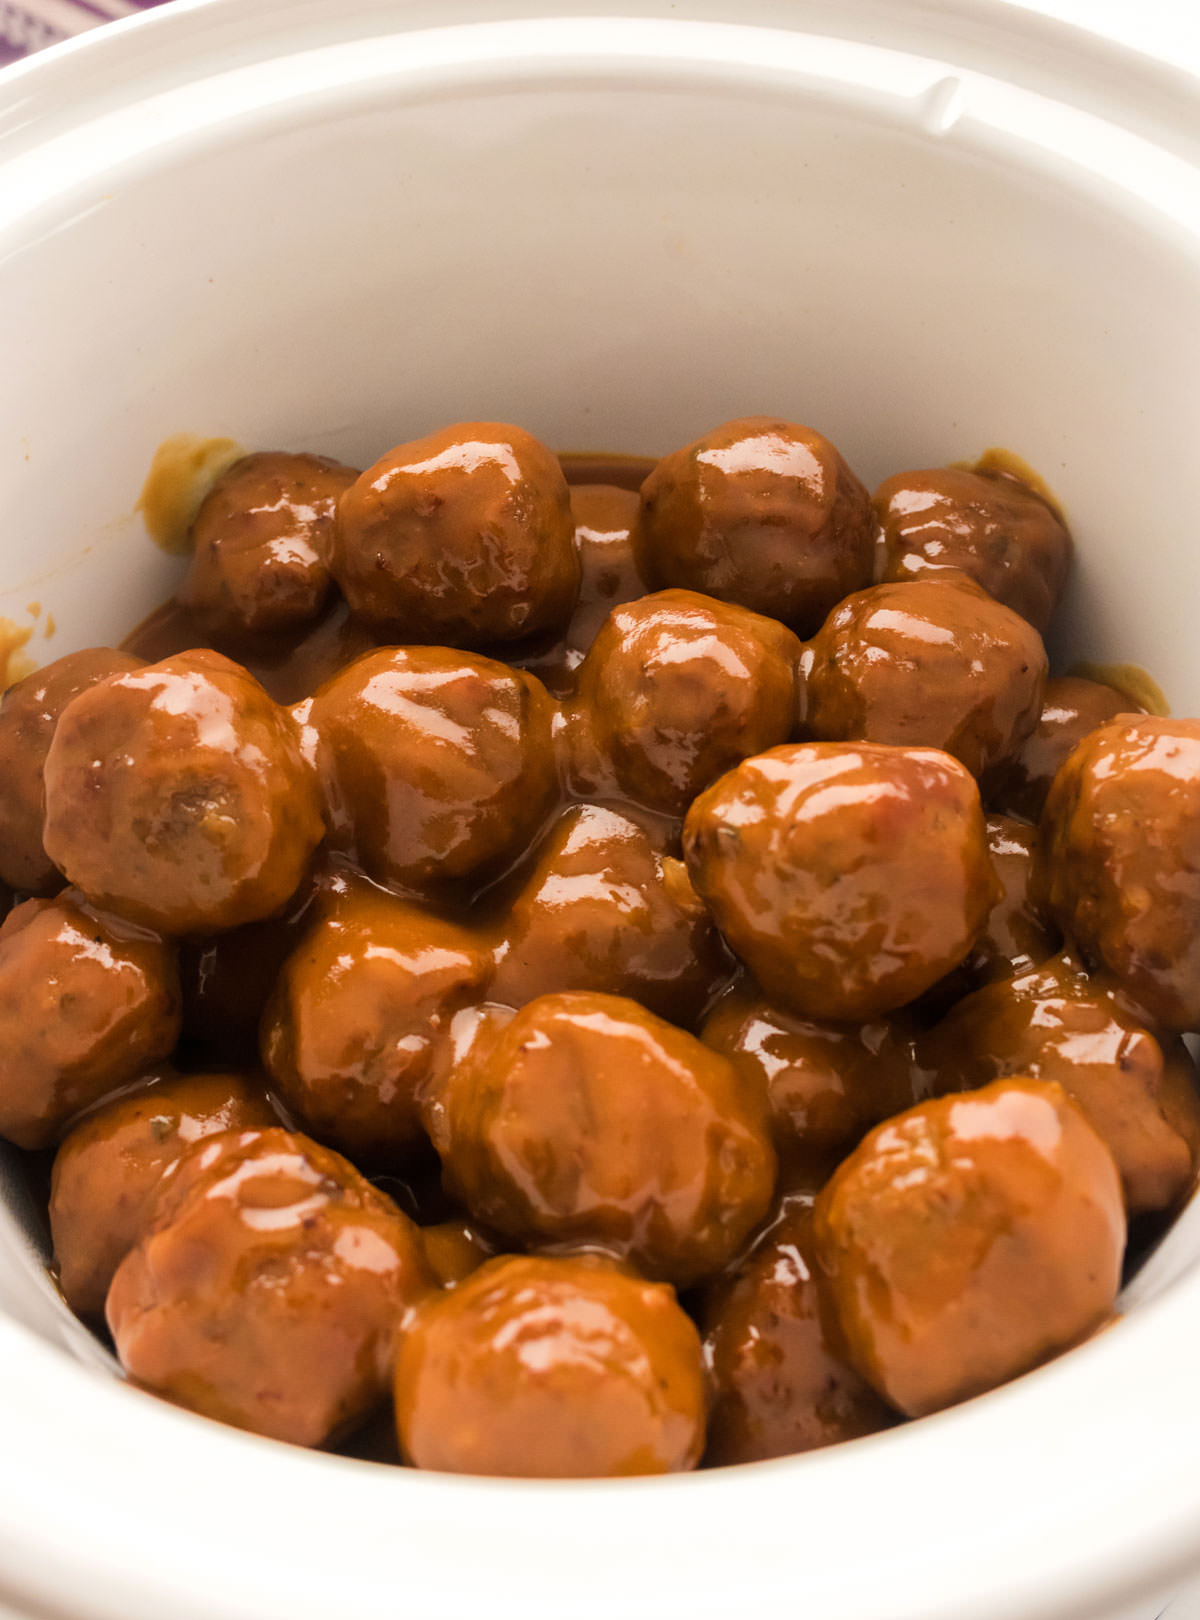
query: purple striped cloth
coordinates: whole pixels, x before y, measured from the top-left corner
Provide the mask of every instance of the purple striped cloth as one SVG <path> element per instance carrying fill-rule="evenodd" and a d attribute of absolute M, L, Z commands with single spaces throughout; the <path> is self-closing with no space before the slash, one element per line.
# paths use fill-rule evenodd
<path fill-rule="evenodd" d="M 102 24 L 135 14 L 166 0 L 0 0 L 0 68 L 46 46 L 54 44 Z"/>

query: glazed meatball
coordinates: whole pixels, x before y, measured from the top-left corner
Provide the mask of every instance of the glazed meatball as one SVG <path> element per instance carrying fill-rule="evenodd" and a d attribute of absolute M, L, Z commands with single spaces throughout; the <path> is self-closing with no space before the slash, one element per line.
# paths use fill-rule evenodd
<path fill-rule="evenodd" d="M 984 820 L 975 783 L 960 764 L 936 750 L 825 744 L 783 746 L 744 762 L 695 801 L 684 825 L 684 847 L 691 880 L 729 942 L 773 1000 L 809 1019 L 867 1021 L 914 1000 L 965 957 L 984 925 L 999 888 L 988 859 Z"/>
<path fill-rule="evenodd" d="M 379 649 L 357 660 L 319 690 L 309 710 L 332 839 L 378 881 L 420 892 L 435 891 L 449 881 L 480 877 L 517 858 L 540 827 L 558 792 L 552 737 L 553 704 L 537 679 L 489 659 L 442 648 Z"/>
<path fill-rule="evenodd" d="M 978 1395 L 1041 1364 L 1098 1329 L 1112 1310 L 1120 1279 L 1126 1229 L 1119 1182 L 1112 1156 L 1081 1112 L 1055 1083 L 1016 1079 L 992 1083 L 981 1091 L 926 1102 L 877 1128 L 841 1166 L 815 1201 L 816 1250 L 852 1363 L 883 1398 L 908 1416 L 921 1416 Z"/>
<path fill-rule="evenodd" d="M 270 1129 L 225 1134 L 197 1142 L 168 1170 L 159 1186 L 150 1226 L 119 1267 L 107 1297 L 106 1315 L 122 1364 L 135 1382 L 197 1412 L 273 1438 L 315 1447 L 365 1417 L 387 1392 L 395 1336 L 406 1314 L 432 1286 L 417 1227 L 340 1156 L 296 1134 Z"/>
<path fill-rule="evenodd" d="M 823 1282 L 814 1251 L 810 1201 L 786 1201 L 780 1215 L 730 1281 L 717 1285 L 706 1302 L 704 1349 L 712 1396 L 705 1463 L 711 1465 L 739 1464 L 804 1452 L 867 1435 L 892 1425 L 897 1417 L 838 1353 L 836 1321 L 823 1295 Z"/>
<path fill-rule="evenodd" d="M 263 1018 L 262 1060 L 284 1099 L 318 1136 L 363 1161 L 383 1163 L 404 1159 L 424 1141 L 418 1106 L 423 1089 L 438 1081 L 451 1058 L 450 1027 L 456 1012 L 484 998 L 491 963 L 487 950 L 475 934 L 376 890 L 356 889 L 310 929 L 284 967 Z"/>
<path fill-rule="evenodd" d="M 298 888 L 323 832 L 315 774 L 302 758 L 297 727 L 242 668 L 214 652 L 195 651 L 101 682 L 71 701 L 61 718 L 47 757 L 45 843 L 51 858 L 90 899 L 151 928 L 174 934 L 208 933 L 256 920 L 279 911 Z"/>
<path fill-rule="evenodd" d="M 704 1022 L 703 1041 L 729 1059 L 768 1099 L 774 1141 L 782 1163 L 791 1172 L 821 1172 L 850 1150 L 869 1127 L 916 1102 L 911 1036 L 895 1021 L 881 1020 L 867 1024 L 839 1024 L 811 1021 L 773 1006 L 753 989 L 738 988 L 723 997 Z"/>
<path fill-rule="evenodd" d="M 264 452 L 245 456 L 220 476 L 199 508 L 192 525 L 193 558 L 177 598 L 212 635 L 293 632 L 318 618 L 333 585 L 327 565 L 337 498 L 359 476 L 356 470 L 319 455 Z"/>
<path fill-rule="evenodd" d="M 882 537 L 884 580 L 907 581 L 950 570 L 963 570 L 997 600 L 1044 633 L 1065 585 L 1073 554 L 1070 536 L 1053 507 L 1030 487 L 1011 475 L 958 468 L 941 468 L 896 474 L 879 486 L 873 502 Z"/>
<path fill-rule="evenodd" d="M 796 720 L 795 671 L 803 648 L 795 636 L 775 620 L 686 591 L 669 589 L 613 611 L 579 671 L 575 722 L 627 796 L 665 814 L 682 815 L 698 793 L 741 759 L 790 739 Z M 583 787 L 599 787 L 600 777 Z"/>
<path fill-rule="evenodd" d="M 1086 736 L 1118 715 L 1140 712 L 1140 706 L 1125 694 L 1101 682 L 1075 677 L 1050 678 L 1045 687 L 1041 713 L 1034 729 L 1010 758 L 988 772 L 981 785 L 986 802 L 1000 811 L 1035 823 L 1040 819 L 1053 778 L 1066 759 Z"/>
<path fill-rule="evenodd" d="M 725 1265 L 768 1209 L 778 1171 L 761 1091 L 714 1051 L 625 998 L 589 992 L 543 996 L 526 1006 L 494 1041 L 473 1048 L 473 1061 L 455 1068 L 430 1107 L 430 1130 L 450 1187 L 477 1219 L 524 1245 L 591 1245 L 632 1261 L 647 1275 L 685 1287 Z"/>
<path fill-rule="evenodd" d="M 65 1138 L 54 1161 L 48 1215 L 61 1290 L 68 1304 L 79 1314 L 100 1314 L 115 1271 L 147 1225 L 154 1194 L 165 1170 L 193 1142 L 222 1132 L 274 1126 L 278 1121 L 261 1088 L 232 1073 L 159 1077 L 124 1093 L 85 1117 Z"/>
<path fill-rule="evenodd" d="M 802 634 L 810 634 L 843 596 L 870 583 L 875 549 L 869 495 L 831 443 L 813 429 L 764 416 L 733 420 L 661 460 L 642 485 L 640 543 L 643 568 L 650 582 L 698 591 L 775 617 Z"/>
<path fill-rule="evenodd" d="M 171 1054 L 180 1029 L 180 999 L 175 950 L 158 938 L 95 910 L 69 890 L 53 900 L 29 900 L 12 911 L 0 927 L 0 1047 L 5 1055 L 0 1080 L 0 1134 L 24 1149 L 54 1146 L 71 1118 Z"/>
<path fill-rule="evenodd" d="M 1145 717 L 1113 722 L 1087 736 L 1057 774 L 1047 800 L 1039 837 L 1039 880 L 1051 912 L 1089 960 L 1104 966 L 1153 1020 L 1178 1031 L 1200 1030 L 1200 721 Z"/>
<path fill-rule="evenodd" d="M 579 598 L 568 625 L 549 645 L 513 658 L 514 663 L 538 676 L 554 696 L 564 698 L 574 691 L 575 673 L 613 608 L 640 599 L 648 589 L 635 556 L 633 532 L 638 518 L 639 502 L 637 492 L 608 484 L 581 484 L 569 488 L 581 574 Z"/>
<path fill-rule="evenodd" d="M 580 804 L 563 814 L 541 843 L 532 866 L 505 911 L 506 920 L 491 994 L 496 1001 L 519 1007 L 540 994 L 564 990 L 610 991 L 632 998 L 677 1023 L 692 1024 L 730 973 L 731 962 L 707 913 L 690 884 L 681 862 L 660 854 L 640 823 L 612 808 Z"/>
<path fill-rule="evenodd" d="M 142 659 L 106 647 L 73 652 L 16 683 L 5 693 L 0 710 L 0 881 L 28 894 L 51 894 L 61 887 L 64 879 L 43 847 L 43 772 L 46 757 L 62 711 L 77 695 L 110 676 L 140 668 Z"/>
<path fill-rule="evenodd" d="M 510 1257 L 491 1260 L 453 1292 L 428 1299 L 399 1343 L 395 1376 L 396 1419 L 402 1452 L 417 1467 L 457 1473 L 525 1477 L 602 1477 L 661 1474 L 694 1468 L 704 1444 L 705 1398 L 698 1334 L 667 1286 L 643 1281 L 595 1258 Z"/>
<path fill-rule="evenodd" d="M 1062 941 L 1032 892 L 1036 833 L 1033 827 L 1003 816 L 989 815 L 986 820 L 989 855 L 1002 892 L 965 966 L 979 984 L 1023 974 L 1056 954 Z"/>
<path fill-rule="evenodd" d="M 504 423 L 468 421 L 395 448 L 353 483 L 339 501 L 331 568 L 355 615 L 396 640 L 433 642 L 472 647 L 517 640 L 566 625 L 578 598 L 580 573 L 567 486 L 557 459 L 527 432 Z"/>
<path fill-rule="evenodd" d="M 1160 1041 L 1101 984 L 1087 978 L 1069 957 L 1060 957 L 1014 979 L 992 984 L 967 997 L 920 1043 L 919 1058 L 937 1091 L 967 1090 L 1005 1076 L 1022 1075 L 1058 1082 L 1080 1107 L 1111 1151 L 1120 1173 L 1127 1206 L 1131 1213 L 1169 1207 L 1190 1185 L 1196 1161 L 1194 1143 L 1200 1128 L 1200 1101 L 1192 1088 L 1164 1078 L 1165 1054 L 1175 1043 Z"/>
<path fill-rule="evenodd" d="M 940 748 L 956 757 L 976 776 L 1013 753 L 1037 722 L 1049 663 L 1039 635 L 1022 619 L 961 576 L 956 583 L 940 580 L 877 586 L 849 597 L 833 612 L 804 655 L 804 718 L 813 736 L 827 740 L 859 740 L 903 746 Z"/>

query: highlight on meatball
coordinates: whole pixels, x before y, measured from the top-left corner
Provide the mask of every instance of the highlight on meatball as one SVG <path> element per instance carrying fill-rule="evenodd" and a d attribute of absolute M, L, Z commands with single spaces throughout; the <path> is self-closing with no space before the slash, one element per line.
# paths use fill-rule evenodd
<path fill-rule="evenodd" d="M 543 996 L 526 1006 L 494 1040 L 472 1049 L 472 1060 L 453 1069 L 429 1108 L 429 1125 L 449 1186 L 479 1221 L 527 1247 L 579 1245 L 599 1248 L 634 1263 L 646 1275 L 684 1287 L 716 1271 L 730 1259 L 768 1209 L 778 1173 L 762 1095 L 725 1058 L 623 997 L 586 993 Z"/>
<path fill-rule="evenodd" d="M 571 990 L 609 992 L 633 998 L 661 1016 L 683 1025 L 693 1024 L 730 976 L 732 965 L 709 914 L 691 886 L 682 863 L 664 854 L 639 821 L 613 807 L 585 804 L 564 811 L 542 840 L 515 893 L 503 896 L 503 929 L 491 998 L 518 1007 L 544 993 Z"/>
<path fill-rule="evenodd" d="M 1109 1318 L 1119 1285 L 1126 1230 L 1119 1180 L 1111 1155 L 1088 1121 L 1056 1083 L 1013 1079 L 925 1103 L 878 1127 L 840 1167 L 815 1201 L 815 1247 L 852 1365 L 888 1403 L 909 1416 L 921 1416 L 970 1398 L 1031 1370 L 1091 1334 Z"/>
<path fill-rule="evenodd" d="M 763 415 L 730 421 L 660 461 L 642 485 L 640 539 L 642 566 L 651 583 L 695 590 L 779 619 L 802 635 L 811 634 L 840 599 L 871 582 L 874 557 L 874 528 L 869 495 L 833 445 L 814 429 Z"/>
<path fill-rule="evenodd" d="M 263 1017 L 261 1041 L 262 1061 L 284 1100 L 316 1135 L 363 1162 L 386 1165 L 406 1159 L 425 1142 L 419 1106 L 425 1091 L 439 1082 L 452 1058 L 451 1027 L 456 1013 L 485 999 L 492 957 L 478 934 L 366 886 L 353 890 L 310 928 L 284 966 Z"/>
<path fill-rule="evenodd" d="M 359 657 L 319 690 L 309 712 L 332 838 L 380 882 L 431 893 L 453 880 L 477 879 L 512 861 L 526 848 L 556 799 L 557 779 L 552 737 L 553 704 L 537 679 L 489 659 L 443 648 L 385 648 Z"/>
<path fill-rule="evenodd" d="M 1126 694 L 1101 682 L 1077 677 L 1057 677 L 1046 682 L 1039 721 L 1012 756 L 988 772 L 981 786 L 987 803 L 999 811 L 1035 823 L 1040 819 L 1053 778 L 1080 741 L 1120 714 L 1141 713 L 1141 706 Z"/>
<path fill-rule="evenodd" d="M 68 891 L 52 900 L 34 899 L 17 906 L 0 925 L 0 1046 L 5 1058 L 0 1073 L 0 1135 L 28 1150 L 53 1146 L 70 1120 L 112 1091 L 134 1079 L 173 1052 L 182 1018 L 175 949 L 156 936 L 92 909 L 76 892 Z"/>
<path fill-rule="evenodd" d="M 1085 737 L 1055 777 L 1039 829 L 1039 880 L 1051 913 L 1089 961 L 1104 967 L 1150 1018 L 1175 1031 L 1200 1031 L 1200 721 L 1143 716 L 1114 721 Z"/>
<path fill-rule="evenodd" d="M 91 648 L 68 654 L 19 681 L 7 690 L 0 705 L 0 881 L 21 892 L 36 895 L 53 894 L 65 881 L 43 846 L 44 799 L 43 776 L 45 759 L 63 710 L 80 693 L 110 676 L 142 667 L 142 659 L 110 648 Z"/>
<path fill-rule="evenodd" d="M 668 1286 L 647 1282 L 595 1257 L 504 1257 L 489 1261 L 453 1291 L 427 1299 L 399 1343 L 395 1373 L 396 1419 L 402 1453 L 416 1467 L 455 1473 L 514 1477 L 589 1478 L 663 1474 L 695 1468 L 704 1445 L 705 1398 L 699 1337 Z"/>
<path fill-rule="evenodd" d="M 157 1075 L 88 1113 L 65 1137 L 54 1160 L 49 1205 L 50 1228 L 61 1291 L 70 1307 L 81 1315 L 100 1315 L 116 1268 L 141 1235 L 164 1172 L 194 1141 L 223 1132 L 274 1126 L 279 1122 L 261 1087 L 236 1074 Z"/>
<path fill-rule="evenodd" d="M 798 639 L 776 620 L 687 591 L 668 589 L 613 611 L 579 670 L 575 718 L 587 742 L 614 776 L 620 789 L 632 799 L 667 814 L 682 815 L 697 794 L 741 759 L 788 740 L 796 723 L 796 669 L 802 650 Z"/>
<path fill-rule="evenodd" d="M 703 1042 L 730 1060 L 748 1080 L 767 1096 L 775 1147 L 788 1171 L 819 1176 L 853 1147 L 870 1126 L 912 1105 L 917 1098 L 911 1033 L 897 1020 L 882 1019 L 860 1025 L 809 1020 L 772 1005 L 751 987 L 739 986 L 722 997 L 705 1020 L 702 1033 Z"/>
<path fill-rule="evenodd" d="M 999 891 L 988 857 L 985 824 L 975 783 L 962 766 L 941 751 L 872 745 L 817 743 L 780 747 L 744 762 L 695 800 L 684 825 L 684 847 L 689 875 L 731 946 L 747 964 L 770 999 L 809 1019 L 868 1021 L 911 1002 L 962 961 L 980 933 Z"/>
<path fill-rule="evenodd" d="M 220 1135 L 195 1143 L 163 1177 L 149 1227 L 119 1267 L 107 1297 L 106 1315 L 122 1365 L 135 1382 L 194 1411 L 264 1436 L 317 1447 L 369 1415 L 387 1392 L 395 1340 L 411 1310 L 432 1286 L 417 1227 L 340 1156 L 298 1134 L 270 1129 Z"/>
<path fill-rule="evenodd" d="M 846 1361 L 838 1346 L 838 1331 L 814 1250 L 811 1200 L 785 1199 L 779 1214 L 732 1276 L 714 1286 L 706 1299 L 703 1316 L 705 1361 L 712 1395 L 705 1464 L 739 1464 L 795 1454 L 862 1437 L 893 1425 L 898 1417 Z"/>
<path fill-rule="evenodd" d="M 45 849 L 89 900 L 169 935 L 214 932 L 269 916 L 283 907 L 299 885 L 323 833 L 315 775 L 302 758 L 296 724 L 242 667 L 212 651 L 194 651 L 100 682 L 74 699 L 63 713 L 45 762 Z"/>
<path fill-rule="evenodd" d="M 1181 1042 L 1156 1035 L 1101 982 L 1089 977 L 1065 954 L 1011 980 L 991 984 L 962 999 L 919 1044 L 919 1060 L 935 1090 L 950 1092 L 971 1089 L 1012 1074 L 1057 1082 L 1078 1105 L 1113 1154 L 1121 1179 L 1127 1208 L 1134 1213 L 1171 1207 L 1191 1186 L 1200 1147 L 1200 1100 L 1193 1064 Z"/>
<path fill-rule="evenodd" d="M 1059 516 L 1046 499 L 1016 477 L 999 472 L 948 467 L 901 473 L 888 478 L 876 491 L 873 502 L 880 529 L 884 558 L 884 580 L 897 581 L 920 579 L 948 570 L 963 570 L 993 597 L 1044 633 L 1065 586 L 1072 559 L 1072 540 Z"/>
<path fill-rule="evenodd" d="M 392 639 L 472 647 L 517 640 L 566 626 L 577 601 L 581 575 L 567 485 L 555 455 L 525 431 L 505 423 L 465 421 L 396 447 L 358 478 L 339 500 L 331 569 L 355 615 Z"/>
<path fill-rule="evenodd" d="M 1025 621 L 962 576 L 872 587 L 847 598 L 833 612 L 804 654 L 804 720 L 814 737 L 826 740 L 862 740 L 899 746 L 939 748 L 959 759 L 976 777 L 1013 754 L 1038 721 L 1049 662 L 1039 634 Z"/>
<path fill-rule="evenodd" d="M 333 589 L 327 563 L 338 496 L 358 477 L 358 471 L 323 456 L 274 451 L 254 453 L 241 458 L 219 477 L 197 511 L 191 527 L 193 554 L 188 573 L 176 596 L 211 634 L 230 636 L 294 632 L 317 619 Z"/>

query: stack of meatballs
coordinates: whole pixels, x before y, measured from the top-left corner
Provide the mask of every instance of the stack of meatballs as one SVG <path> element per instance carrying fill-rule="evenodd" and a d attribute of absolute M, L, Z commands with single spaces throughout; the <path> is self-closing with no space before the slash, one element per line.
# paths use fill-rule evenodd
<path fill-rule="evenodd" d="M 425 1468 L 494 1475 L 619 1476 L 752 1461 L 859 1437 L 978 1395 L 1081 1342 L 1111 1319 L 1131 1220 L 1163 1220 L 1189 1193 L 1200 1149 L 1200 1101 L 1184 1033 L 1200 1029 L 1200 723 L 1148 715 L 1111 686 L 1050 673 L 1042 639 L 1071 567 L 1071 540 L 1052 498 L 1003 459 L 889 477 L 872 498 L 831 443 L 809 427 L 753 417 L 729 423 L 617 485 L 594 482 L 517 427 L 466 422 L 397 447 L 364 473 L 310 454 L 249 454 L 221 476 L 194 517 L 192 563 L 176 599 L 117 649 L 76 652 L 10 688 L 0 712 L 0 1030 L 0 1134 L 32 1154 L 54 1151 L 48 1212 L 58 1281 L 71 1308 L 107 1330 L 131 1381 L 198 1413 L 302 1446 L 349 1445 Z"/>

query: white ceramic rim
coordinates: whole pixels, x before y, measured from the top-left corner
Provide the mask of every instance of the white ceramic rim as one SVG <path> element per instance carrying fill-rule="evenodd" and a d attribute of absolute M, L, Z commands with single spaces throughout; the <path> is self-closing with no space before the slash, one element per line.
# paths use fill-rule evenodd
<path fill-rule="evenodd" d="M 474 1618 L 485 1603 L 498 1620 L 676 1613 L 717 1617 L 768 1604 L 830 1620 L 1097 1620 L 1137 1597 L 1166 1588 L 1200 1562 L 1200 1421 L 1191 1348 L 1200 1336 L 1200 1276 L 1187 1276 L 1072 1356 L 984 1399 L 902 1430 L 799 1459 L 664 1481 L 541 1485 L 419 1475 L 290 1450 L 195 1419 L 115 1383 L 10 1321 L 1 1319 L 0 1594 L 29 1614 L 87 1619 L 322 1620 L 336 1613 Z M 788 33 L 807 40 L 806 71 L 822 60 L 833 79 L 888 87 L 918 59 L 997 126 L 998 139 L 1043 142 L 1056 161 L 1137 194 L 1159 221 L 1200 252 L 1200 97 L 1188 77 L 1054 22 L 986 0 L 926 5 L 884 0 L 745 0 L 733 26 L 718 0 L 579 5 L 568 18 L 533 0 L 518 12 L 486 0 L 359 0 L 347 6 L 344 56 L 330 57 L 327 0 L 177 0 L 171 8 L 57 48 L 0 80 L 0 257 L 26 248 L 87 177 L 167 142 L 197 139 L 236 104 L 245 129 L 297 86 L 271 57 L 281 38 L 302 57 L 310 95 L 371 53 L 414 88 L 504 58 L 532 75 L 707 63 L 711 70 L 787 73 Z M 190 83 L 177 123 L 162 124 L 163 91 Z"/>

